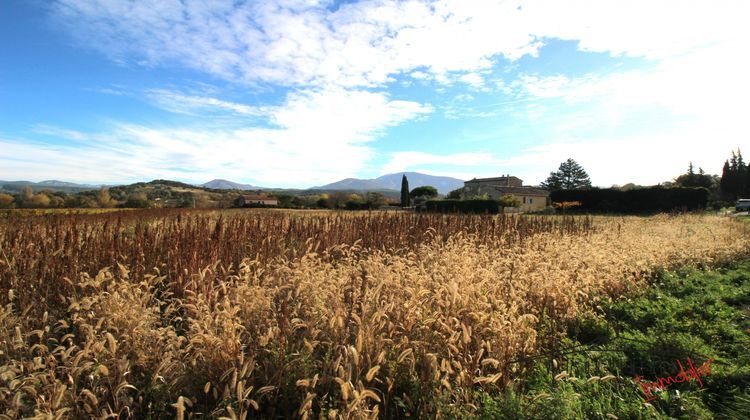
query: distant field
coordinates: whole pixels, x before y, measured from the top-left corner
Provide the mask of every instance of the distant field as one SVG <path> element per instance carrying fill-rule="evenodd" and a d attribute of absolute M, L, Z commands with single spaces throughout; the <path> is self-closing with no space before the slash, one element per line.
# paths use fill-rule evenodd
<path fill-rule="evenodd" d="M 565 369 L 554 357 L 542 356 L 567 344 L 572 321 L 601 318 L 620 297 L 641 295 L 664 270 L 721 267 L 749 256 L 750 226 L 730 217 L 695 215 L 637 217 L 469 216 L 376 212 L 245 210 L 158 210 L 54 215 L 0 219 L 0 409 L 12 418 L 39 415 L 165 417 L 187 415 L 225 417 L 460 417 L 520 413 L 528 417 L 554 412 L 552 397 L 543 410 L 520 397 L 518 411 L 508 407 L 507 390 Z M 625 372 L 615 373 L 619 385 L 631 390 L 616 395 L 641 396 Z M 635 416 L 650 417 L 652 408 L 632 401 L 622 407 Z M 548 364 L 550 370 L 541 375 L 537 369 Z M 573 414 L 586 416 L 583 408 Z"/>

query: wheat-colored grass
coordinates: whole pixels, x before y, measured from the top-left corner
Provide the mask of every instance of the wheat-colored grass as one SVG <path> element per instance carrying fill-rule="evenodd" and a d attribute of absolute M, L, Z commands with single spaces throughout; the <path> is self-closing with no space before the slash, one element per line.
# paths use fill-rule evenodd
<path fill-rule="evenodd" d="M 438 416 L 446 403 L 472 407 L 472 389 L 500 389 L 523 373 L 523 357 L 535 354 L 554 341 L 563 321 L 595 308 L 604 299 L 616 298 L 642 286 L 654 270 L 690 264 L 710 267 L 748 255 L 748 228 L 728 218 L 698 215 L 610 218 L 546 222 L 534 228 L 517 218 L 468 217 L 464 220 L 437 218 L 419 221 L 406 215 L 335 216 L 314 215 L 314 223 L 298 230 L 312 237 L 283 238 L 289 253 L 273 245 L 280 237 L 257 242 L 256 253 L 229 267 L 232 254 L 201 247 L 186 248 L 178 237 L 192 231 L 218 232 L 214 246 L 224 245 L 217 222 L 176 220 L 170 229 L 159 230 L 159 218 L 150 221 L 155 243 L 166 244 L 171 236 L 185 254 L 177 258 L 167 250 L 157 259 L 122 258 L 97 272 L 84 272 L 49 290 L 19 267 L 29 267 L 44 276 L 65 268 L 39 269 L 40 264 L 63 264 L 51 249 L 38 264 L 22 263 L 21 249 L 34 249 L 34 244 L 14 234 L 13 227 L 3 226 L 2 250 L 14 249 L 14 255 L 0 253 L 0 278 L 4 286 L 0 316 L 0 413 L 0 417 L 87 417 L 206 416 L 236 418 L 285 416 L 343 418 Z M 315 235 L 350 237 L 336 229 L 360 229 L 359 235 L 381 235 L 379 242 L 367 238 L 334 245 Z M 270 219 L 243 222 L 272 226 L 280 232 L 297 222 Z M 146 261 L 162 264 L 151 268 L 132 266 Z M 199 271 L 185 261 L 208 262 Z M 89 268 L 97 261 L 77 261 L 78 267 Z M 135 239 L 142 252 L 157 252 Z M 254 212 L 252 218 L 284 217 Z M 178 279 L 172 263 L 186 271 Z M 276 249 L 273 254 L 260 252 L 264 246 Z M 87 248 L 80 242 L 74 247 L 84 254 Z M 131 234 L 148 236 L 140 227 Z M 127 222 L 117 229 L 128 232 Z M 494 226 L 494 234 L 481 231 Z"/>

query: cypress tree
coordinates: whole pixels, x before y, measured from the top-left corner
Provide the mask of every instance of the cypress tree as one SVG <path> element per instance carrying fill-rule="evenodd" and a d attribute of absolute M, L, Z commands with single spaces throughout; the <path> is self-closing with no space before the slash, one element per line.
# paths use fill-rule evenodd
<path fill-rule="evenodd" d="M 410 205 L 410 201 L 409 188 L 408 181 L 406 175 L 404 174 L 402 178 L 401 193 L 401 206 L 403 207 L 407 207 Z"/>
<path fill-rule="evenodd" d="M 744 198 L 748 191 L 748 179 L 747 181 L 748 173 L 748 168 L 744 162 L 741 152 L 738 147 L 737 154 L 737 163 L 736 184 L 736 188 L 737 198 Z"/>
<path fill-rule="evenodd" d="M 720 188 L 722 195 L 723 199 L 731 199 L 732 194 L 731 191 L 731 170 L 729 160 L 725 160 L 722 171 L 722 174 L 720 182 Z"/>

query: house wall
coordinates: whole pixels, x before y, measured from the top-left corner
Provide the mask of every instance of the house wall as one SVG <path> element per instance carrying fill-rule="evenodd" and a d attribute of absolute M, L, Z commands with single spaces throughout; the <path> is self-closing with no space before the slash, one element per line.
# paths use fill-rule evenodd
<path fill-rule="evenodd" d="M 540 211 L 545 209 L 547 204 L 547 197 L 539 196 L 523 196 L 517 197 L 521 202 L 521 211 L 526 212 Z"/>
<path fill-rule="evenodd" d="M 506 194 L 494 187 L 493 184 L 480 184 L 476 183 L 470 184 L 467 183 L 462 194 L 462 199 L 470 199 L 477 196 L 481 196 L 486 193 L 490 199 L 494 199 L 497 200 L 506 195 L 510 195 L 518 199 L 521 204 L 519 208 L 523 212 L 527 212 L 540 211 L 545 209 L 547 205 L 547 196 L 531 195 Z"/>

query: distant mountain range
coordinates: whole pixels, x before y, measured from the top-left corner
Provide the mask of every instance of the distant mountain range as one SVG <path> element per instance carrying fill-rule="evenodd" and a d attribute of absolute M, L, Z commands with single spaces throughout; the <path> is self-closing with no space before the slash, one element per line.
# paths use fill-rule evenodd
<path fill-rule="evenodd" d="M 436 176 L 415 172 L 403 172 L 384 175 L 374 179 L 366 179 L 348 178 L 329 184 L 318 187 L 312 189 L 333 190 L 374 190 L 385 189 L 397 191 L 401 189 L 402 175 L 406 175 L 410 189 L 422 186 L 432 186 L 436 188 L 440 194 L 446 194 L 453 190 L 463 187 L 464 181 L 456 178 L 441 176 Z"/>
<path fill-rule="evenodd" d="M 260 190 L 265 188 L 247 184 L 243 184 L 230 181 L 222 179 L 215 179 L 205 183 L 199 186 L 204 188 L 219 189 L 230 190 L 234 189 L 239 190 Z"/>
<path fill-rule="evenodd" d="M 21 181 L 0 181 L 0 190 L 15 191 L 21 191 L 24 187 L 29 186 L 35 191 L 45 190 L 60 191 L 81 191 L 99 189 L 102 185 L 82 184 L 53 180 L 46 180 L 41 182 Z"/>
<path fill-rule="evenodd" d="M 453 190 L 463 187 L 464 181 L 456 178 L 441 176 L 436 176 L 415 172 L 405 172 L 384 175 L 374 179 L 347 178 L 333 183 L 308 189 L 313 190 L 338 191 L 342 190 L 353 191 L 361 191 L 398 192 L 401 188 L 402 175 L 406 174 L 410 189 L 427 185 L 435 187 L 440 194 L 446 194 Z M 99 189 L 102 185 L 80 184 L 55 180 L 47 180 L 42 182 L 20 181 L 0 181 L 0 190 L 16 193 L 21 191 L 25 186 L 31 186 L 34 191 L 48 190 L 70 192 L 76 192 Z M 198 186 L 198 187 L 220 190 L 255 190 L 286 191 L 290 193 L 306 191 L 299 189 L 283 189 L 263 187 L 239 183 L 223 179 L 215 179 Z"/>

